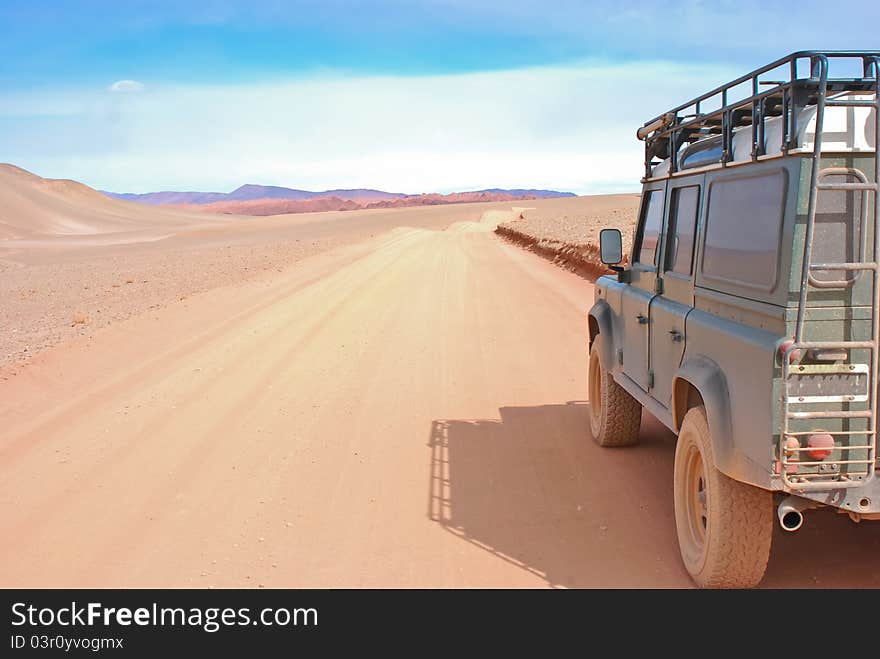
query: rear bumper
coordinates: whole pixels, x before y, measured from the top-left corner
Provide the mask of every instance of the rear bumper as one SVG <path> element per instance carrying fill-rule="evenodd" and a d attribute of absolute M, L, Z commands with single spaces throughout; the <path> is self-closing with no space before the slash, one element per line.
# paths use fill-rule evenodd
<path fill-rule="evenodd" d="M 857 487 L 841 488 L 813 491 L 800 491 L 796 489 L 784 488 L 786 492 L 829 506 L 837 508 L 844 512 L 862 515 L 880 515 L 880 477 L 875 476 L 863 485 Z"/>

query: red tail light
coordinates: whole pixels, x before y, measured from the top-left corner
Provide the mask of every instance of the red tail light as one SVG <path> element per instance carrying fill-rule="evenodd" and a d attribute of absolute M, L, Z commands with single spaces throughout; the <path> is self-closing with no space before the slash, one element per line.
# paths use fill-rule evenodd
<path fill-rule="evenodd" d="M 826 433 L 813 434 L 808 437 L 807 446 L 809 447 L 808 454 L 812 459 L 819 461 L 824 460 L 830 456 L 835 445 L 833 435 Z"/>

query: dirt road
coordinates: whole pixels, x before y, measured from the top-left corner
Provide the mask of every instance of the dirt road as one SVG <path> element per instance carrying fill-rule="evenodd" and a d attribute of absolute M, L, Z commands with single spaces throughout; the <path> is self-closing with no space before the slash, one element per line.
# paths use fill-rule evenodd
<path fill-rule="evenodd" d="M 500 216 L 490 212 L 483 223 L 459 223 L 444 231 L 405 228 L 308 259 L 275 277 L 210 291 L 45 351 L 15 378 L 0 382 L 0 583 L 4 586 L 254 586 L 678 587 L 691 585 L 678 559 L 671 506 L 672 436 L 646 420 L 641 447 L 602 451 L 588 438 L 584 314 L 592 300 L 591 284 L 497 238 L 490 230 Z M 880 527 L 856 526 L 832 514 L 816 513 L 798 536 L 778 537 L 766 586 L 879 586 L 876 564 Z"/>

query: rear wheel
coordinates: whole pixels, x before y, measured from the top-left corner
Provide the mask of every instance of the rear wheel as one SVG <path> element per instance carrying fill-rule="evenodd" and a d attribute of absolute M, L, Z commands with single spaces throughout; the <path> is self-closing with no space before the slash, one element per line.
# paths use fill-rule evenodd
<path fill-rule="evenodd" d="M 642 406 L 614 380 L 610 372 L 603 368 L 600 357 L 603 343 L 603 336 L 599 333 L 592 343 L 589 362 L 588 387 L 591 432 L 594 439 L 601 447 L 629 446 L 638 443 Z"/>
<path fill-rule="evenodd" d="M 677 531 L 682 561 L 697 585 L 708 588 L 748 588 L 756 586 L 763 577 L 769 557 L 773 527 L 772 493 L 731 479 L 715 468 L 709 427 L 704 407 L 700 406 L 688 411 L 683 421 L 676 448 L 674 471 L 674 500 Z"/>

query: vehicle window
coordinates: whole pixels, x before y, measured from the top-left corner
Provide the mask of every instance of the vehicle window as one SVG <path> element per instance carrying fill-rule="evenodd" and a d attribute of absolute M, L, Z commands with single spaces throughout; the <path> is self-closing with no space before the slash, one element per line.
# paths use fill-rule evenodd
<path fill-rule="evenodd" d="M 673 189 L 672 193 L 669 229 L 667 233 L 669 237 L 665 270 L 684 275 L 690 275 L 692 271 L 695 232 L 699 206 L 699 185 Z"/>
<path fill-rule="evenodd" d="M 664 194 L 663 190 L 654 190 L 649 192 L 643 207 L 642 231 L 639 241 L 639 248 L 636 255 L 636 262 L 649 265 L 656 265 L 656 256 L 659 237 L 662 224 Z"/>
<path fill-rule="evenodd" d="M 711 185 L 709 193 L 705 246 L 702 263 L 702 273 L 713 278 L 730 280 L 751 287 L 769 291 L 776 285 L 778 259 L 786 186 L 785 172 L 780 170 L 770 174 L 717 181 Z"/>
<path fill-rule="evenodd" d="M 848 190 L 818 190 L 817 209 L 813 236 L 812 263 L 837 263 L 852 262 L 859 259 L 859 245 L 861 238 L 861 219 L 864 192 Z M 855 277 L 857 273 L 852 271 L 827 271 L 817 270 L 812 274 L 818 281 L 849 280 Z M 827 175 L 821 178 L 823 183 L 857 183 L 861 181 L 854 175 L 844 173 Z"/>

